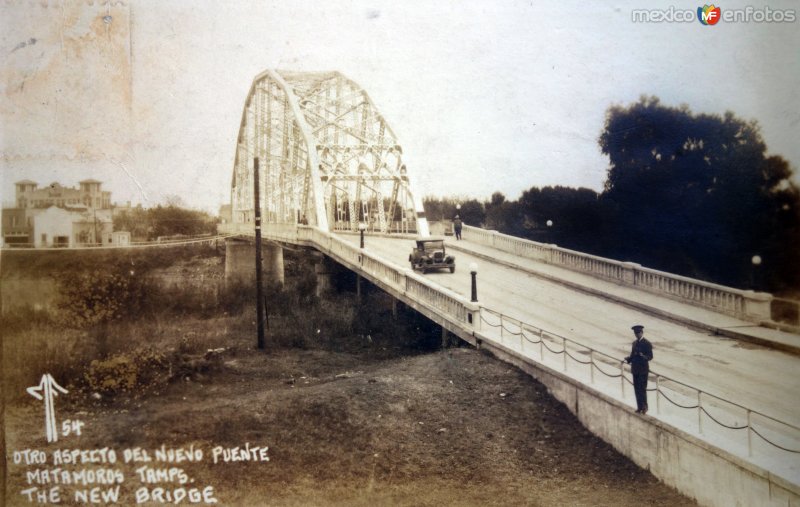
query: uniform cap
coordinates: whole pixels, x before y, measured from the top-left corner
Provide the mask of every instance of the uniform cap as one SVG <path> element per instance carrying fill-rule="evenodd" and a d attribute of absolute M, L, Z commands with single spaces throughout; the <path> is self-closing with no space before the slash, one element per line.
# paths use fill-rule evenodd
<path fill-rule="evenodd" d="M 631 327 L 631 328 L 634 332 L 645 329 L 643 325 L 635 325 Z"/>

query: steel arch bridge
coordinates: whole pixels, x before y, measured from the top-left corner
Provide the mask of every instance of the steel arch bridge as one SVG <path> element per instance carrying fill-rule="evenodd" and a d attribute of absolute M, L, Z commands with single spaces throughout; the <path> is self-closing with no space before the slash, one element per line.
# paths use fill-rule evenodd
<path fill-rule="evenodd" d="M 427 237 L 429 230 L 421 200 L 412 190 L 399 141 L 364 89 L 338 72 L 293 72 L 268 70 L 255 77 L 248 93 L 242 113 L 231 185 L 232 222 L 237 223 L 254 222 L 254 168 L 257 158 L 259 166 L 259 189 L 263 225 L 307 223 L 326 231 L 356 231 L 362 222 L 370 231 L 416 233 Z"/>

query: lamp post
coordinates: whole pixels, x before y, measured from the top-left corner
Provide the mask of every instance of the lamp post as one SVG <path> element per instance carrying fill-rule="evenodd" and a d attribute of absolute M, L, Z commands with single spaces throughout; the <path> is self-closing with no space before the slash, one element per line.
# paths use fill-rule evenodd
<path fill-rule="evenodd" d="M 366 229 L 366 224 L 362 222 L 358 224 L 358 228 L 360 232 L 360 248 L 363 249 L 364 247 L 364 233 Z"/>
<path fill-rule="evenodd" d="M 471 277 L 471 302 L 478 302 L 477 293 L 477 286 L 476 279 L 478 266 L 475 262 L 471 262 L 469 266 Z"/>
<path fill-rule="evenodd" d="M 759 268 L 762 263 L 762 259 L 760 255 L 757 254 L 752 256 L 751 261 L 753 266 L 753 270 L 751 273 L 753 279 L 751 281 L 751 285 L 754 290 L 760 290 L 761 280 Z"/>

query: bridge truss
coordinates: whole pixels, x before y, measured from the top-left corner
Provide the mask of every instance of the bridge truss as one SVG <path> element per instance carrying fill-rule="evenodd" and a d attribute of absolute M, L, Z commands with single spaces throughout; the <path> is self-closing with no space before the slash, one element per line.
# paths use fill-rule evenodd
<path fill-rule="evenodd" d="M 231 187 L 232 218 L 234 223 L 245 223 L 254 221 L 254 161 L 258 158 L 262 221 L 263 225 L 307 223 L 328 231 L 356 231 L 362 223 L 372 232 L 410 232 L 428 236 L 428 228 L 420 198 L 413 193 L 402 157 L 403 151 L 393 131 L 362 88 L 338 72 L 310 73 L 267 70 L 255 78 L 248 93 L 241 119 Z"/>

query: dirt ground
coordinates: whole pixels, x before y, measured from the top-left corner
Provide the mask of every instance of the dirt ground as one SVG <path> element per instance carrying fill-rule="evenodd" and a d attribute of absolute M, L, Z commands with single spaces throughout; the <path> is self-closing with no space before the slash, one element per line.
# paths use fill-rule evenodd
<path fill-rule="evenodd" d="M 64 436 L 56 443 L 44 444 L 41 406 L 19 401 L 6 409 L 7 454 L 28 448 L 47 451 L 49 468 L 56 468 L 50 459 L 55 449 L 117 449 L 117 464 L 95 464 L 90 467 L 117 469 L 125 476 L 118 503 L 135 504 L 136 490 L 143 486 L 136 469 L 143 465 L 166 470 L 178 469 L 171 481 L 144 486 L 172 488 L 213 487 L 213 497 L 222 505 L 270 505 L 293 506 L 326 505 L 395 505 L 666 506 L 695 505 L 692 501 L 668 487 L 587 432 L 563 405 L 549 396 L 544 387 L 520 371 L 471 348 L 459 347 L 417 355 L 366 344 L 363 353 L 287 349 L 263 353 L 239 341 L 239 345 L 197 356 L 195 364 L 186 366 L 186 376 L 146 392 L 130 393 L 110 400 L 90 394 L 57 402 L 59 424 L 68 419 L 84 421 L 81 436 Z M 202 461 L 124 463 L 124 450 L 140 447 L 152 458 L 163 443 L 168 448 L 203 449 Z M 30 487 L 25 475 L 38 467 L 9 462 L 6 505 L 31 505 L 21 491 Z M 268 461 L 212 462 L 213 448 L 268 446 Z M 61 505 L 73 504 L 73 490 L 93 486 L 60 485 Z"/>
<path fill-rule="evenodd" d="M 307 295 L 313 292 L 313 269 L 300 258 L 287 258 L 287 284 L 293 287 L 270 316 L 273 333 L 266 352 L 255 349 L 254 309 L 208 305 L 214 293 L 199 293 L 208 280 L 221 279 L 224 260 L 219 255 L 167 252 L 178 261 L 160 273 L 163 285 L 177 284 L 182 290 L 145 296 L 163 307 L 91 332 L 60 328 L 57 320 L 16 318 L 3 331 L 4 430 L 6 457 L 5 506 L 54 503 L 53 488 L 58 492 L 58 505 L 95 504 L 142 505 L 212 503 L 229 506 L 493 506 L 669 506 L 696 505 L 586 431 L 566 407 L 547 394 L 546 388 L 519 370 L 465 345 L 439 349 L 440 329 L 412 311 L 401 311 L 397 320 L 379 291 L 365 291 L 369 303 L 356 306 L 346 292 L 318 302 Z M 70 391 L 54 398 L 58 442 L 46 442 L 43 404 L 25 391 L 47 372 Z"/>

